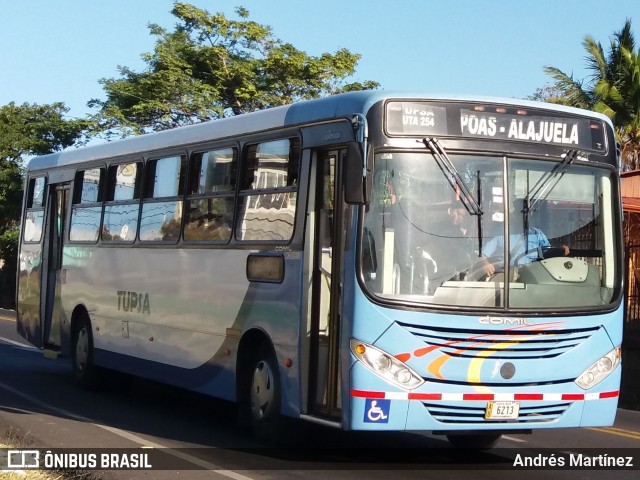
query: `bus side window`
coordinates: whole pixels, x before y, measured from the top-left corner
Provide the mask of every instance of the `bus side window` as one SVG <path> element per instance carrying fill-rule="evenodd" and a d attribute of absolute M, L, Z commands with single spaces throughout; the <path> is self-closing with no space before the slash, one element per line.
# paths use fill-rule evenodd
<path fill-rule="evenodd" d="M 27 209 L 24 216 L 23 235 L 23 241 L 28 242 L 38 242 L 41 240 L 44 215 L 44 193 L 46 186 L 46 177 L 39 177 L 30 179 L 28 186 Z"/>
<path fill-rule="evenodd" d="M 77 171 L 74 186 L 73 203 L 69 236 L 71 241 L 88 242 L 97 242 L 99 233 L 102 211 L 102 194 L 104 179 L 104 169 L 100 168 Z"/>
<path fill-rule="evenodd" d="M 236 148 L 223 148 L 209 151 L 195 153 L 191 158 L 187 197 L 187 214 L 184 229 L 184 241 L 228 242 L 231 237 L 234 209 L 234 200 L 237 172 L 237 160 L 238 154 Z"/>
<path fill-rule="evenodd" d="M 148 161 L 145 170 L 145 197 L 143 201 L 139 235 L 141 241 L 166 242 L 177 243 L 180 236 L 183 209 L 181 197 L 183 193 L 184 177 L 186 170 L 186 156 L 180 155 Z"/>
<path fill-rule="evenodd" d="M 116 164 L 110 166 L 107 172 L 107 186 L 106 203 L 104 209 L 104 218 L 102 232 L 102 241 L 120 241 L 133 242 L 137 234 L 142 164 L 141 162 Z"/>
<path fill-rule="evenodd" d="M 293 236 L 297 196 L 297 184 L 300 150 L 300 142 L 298 138 L 292 138 L 265 142 L 248 146 L 245 157 L 245 167 L 240 190 L 238 223 L 236 227 L 236 236 L 239 240 L 258 241 L 273 241 L 288 242 Z"/>

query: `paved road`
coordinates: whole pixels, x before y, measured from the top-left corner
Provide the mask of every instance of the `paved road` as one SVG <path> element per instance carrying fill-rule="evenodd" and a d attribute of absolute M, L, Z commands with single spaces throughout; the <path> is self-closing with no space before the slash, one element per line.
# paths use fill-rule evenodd
<path fill-rule="evenodd" d="M 256 443 L 248 433 L 237 428 L 235 407 L 230 404 L 144 381 L 116 379 L 109 388 L 96 392 L 81 389 L 71 380 L 69 360 L 63 358 L 53 361 L 45 359 L 41 352 L 27 345 L 15 332 L 13 312 L 0 310 L 0 434 L 9 432 L 39 448 L 150 448 L 163 453 L 162 461 L 168 461 L 169 470 L 100 472 L 102 478 L 150 479 L 189 478 L 232 478 L 238 480 L 259 480 L 294 476 L 307 480 L 324 479 L 330 474 L 333 479 L 365 479 L 413 478 L 465 479 L 470 477 L 470 472 L 461 468 L 472 453 L 453 451 L 442 438 L 427 434 L 370 434 L 342 432 L 315 427 L 308 431 L 303 448 L 268 448 Z M 539 478 L 543 472 L 512 466 L 517 458 L 553 457 L 575 449 L 589 448 L 591 453 L 616 452 L 631 453 L 640 464 L 640 412 L 619 410 L 615 426 L 610 428 L 537 431 L 532 435 L 507 435 L 499 442 L 498 449 L 474 455 L 473 477 L 494 480 L 512 478 Z M 632 471 L 588 468 L 581 470 L 545 470 L 544 475 L 550 478 L 576 479 L 589 478 L 638 479 L 638 469 Z"/>

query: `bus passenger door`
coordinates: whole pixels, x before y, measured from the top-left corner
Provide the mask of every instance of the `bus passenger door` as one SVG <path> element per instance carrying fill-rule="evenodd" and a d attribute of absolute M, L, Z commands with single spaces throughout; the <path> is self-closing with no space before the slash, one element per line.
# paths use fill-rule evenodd
<path fill-rule="evenodd" d="M 337 187 L 340 181 L 339 159 L 347 152 L 342 150 L 320 151 L 317 157 L 315 192 L 315 238 L 313 267 L 312 308 L 310 335 L 310 343 L 311 351 L 309 379 L 309 411 L 313 414 L 340 420 L 340 386 L 338 355 L 340 323 L 341 264 L 343 237 L 342 219 L 345 205 L 342 196 L 342 189 Z"/>
<path fill-rule="evenodd" d="M 56 350 L 60 349 L 60 329 L 61 311 L 60 300 L 61 284 L 66 283 L 66 271 L 63 267 L 63 244 L 68 200 L 70 192 L 70 183 L 50 185 L 47 206 L 45 213 L 45 225 L 43 254 L 41 299 L 40 304 L 41 316 L 42 347 Z"/>

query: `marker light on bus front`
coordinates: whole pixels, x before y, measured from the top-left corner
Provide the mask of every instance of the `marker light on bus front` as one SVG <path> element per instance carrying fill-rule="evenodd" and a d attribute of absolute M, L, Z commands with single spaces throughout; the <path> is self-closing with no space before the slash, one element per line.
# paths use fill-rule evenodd
<path fill-rule="evenodd" d="M 405 364 L 394 357 L 379 349 L 369 344 L 364 343 L 352 338 L 350 342 L 351 351 L 358 360 L 382 378 L 387 381 L 401 388 L 409 390 L 417 388 L 425 382 L 420 376 Z"/>
<path fill-rule="evenodd" d="M 621 356 L 621 351 L 620 347 L 616 347 L 586 369 L 575 381 L 578 386 L 586 390 L 591 388 L 599 383 L 603 380 L 612 372 L 613 372 L 620 362 Z"/>

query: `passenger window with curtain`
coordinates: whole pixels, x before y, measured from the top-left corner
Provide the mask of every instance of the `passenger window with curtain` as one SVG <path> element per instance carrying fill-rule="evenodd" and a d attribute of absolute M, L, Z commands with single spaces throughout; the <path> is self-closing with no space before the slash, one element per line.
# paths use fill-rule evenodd
<path fill-rule="evenodd" d="M 142 162 L 133 162 L 109 166 L 107 173 L 107 188 L 102 234 L 102 241 L 133 242 L 136 238 L 138 223 L 139 203 L 141 182 Z"/>
<path fill-rule="evenodd" d="M 189 186 L 187 202 L 187 216 L 184 229 L 184 241 L 228 242 L 231 237 L 234 208 L 234 199 L 237 171 L 237 148 L 222 148 L 203 152 L 195 153 L 191 159 Z"/>
<path fill-rule="evenodd" d="M 183 193 L 182 189 L 184 172 L 186 171 L 186 156 L 179 155 L 148 161 L 145 172 L 145 197 L 143 201 L 140 223 L 140 240 L 143 241 L 176 243 L 179 239 L 182 220 L 183 204 L 180 198 Z"/>
<path fill-rule="evenodd" d="M 248 146 L 245 157 L 245 166 L 239 201 L 240 214 L 236 228 L 236 235 L 239 240 L 254 241 L 275 241 L 288 242 L 293 236 L 297 196 L 300 144 L 297 138 L 287 139 L 265 142 Z"/>
<path fill-rule="evenodd" d="M 24 217 L 23 232 L 23 242 L 38 242 L 41 240 L 44 215 L 44 206 L 46 182 L 46 177 L 30 178 L 28 185 L 28 192 L 26 210 Z"/>
<path fill-rule="evenodd" d="M 104 180 L 104 168 L 95 168 L 76 172 L 70 230 L 69 236 L 71 241 L 84 242 L 97 242 L 99 234 L 102 210 L 102 187 Z"/>

